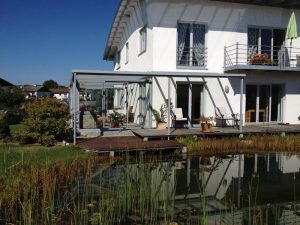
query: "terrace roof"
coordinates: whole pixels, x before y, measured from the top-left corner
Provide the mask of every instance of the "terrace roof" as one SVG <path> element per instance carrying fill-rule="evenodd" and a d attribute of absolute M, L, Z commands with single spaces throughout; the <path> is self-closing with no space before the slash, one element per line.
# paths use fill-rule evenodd
<path fill-rule="evenodd" d="M 78 83 L 81 88 L 98 89 L 97 88 L 104 83 L 116 83 L 120 84 L 125 83 L 147 83 L 152 82 L 152 77 L 180 77 L 199 78 L 203 77 L 204 78 L 242 78 L 246 76 L 245 74 L 216 73 L 206 72 L 181 72 L 159 71 L 145 71 L 147 72 L 139 71 L 108 71 L 86 70 L 73 70 L 72 73 L 71 87 L 75 79 Z"/>

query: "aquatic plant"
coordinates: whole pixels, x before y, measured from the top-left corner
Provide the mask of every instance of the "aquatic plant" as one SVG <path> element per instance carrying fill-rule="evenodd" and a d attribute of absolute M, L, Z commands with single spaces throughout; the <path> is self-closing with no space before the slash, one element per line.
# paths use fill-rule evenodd
<path fill-rule="evenodd" d="M 187 145 L 189 154 L 208 154 L 212 155 L 217 154 L 237 154 L 253 152 L 257 153 L 262 152 L 300 152 L 300 135 L 289 135 L 285 136 L 275 135 L 267 135 L 265 136 L 248 136 L 242 139 L 237 137 L 229 138 L 201 138 L 191 137 L 183 138 L 185 137 L 177 138 L 179 142 Z"/>

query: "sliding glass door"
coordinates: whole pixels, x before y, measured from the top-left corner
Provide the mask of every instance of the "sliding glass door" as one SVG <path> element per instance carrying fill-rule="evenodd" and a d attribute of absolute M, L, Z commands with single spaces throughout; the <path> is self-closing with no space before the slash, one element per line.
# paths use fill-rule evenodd
<path fill-rule="evenodd" d="M 282 105 L 283 89 L 283 85 L 257 85 L 246 85 L 246 109 L 245 122 L 281 122 L 282 118 Z"/>
<path fill-rule="evenodd" d="M 176 107 L 178 108 L 182 108 L 183 114 L 184 117 L 188 118 L 189 123 L 191 123 L 191 125 L 195 124 L 199 124 L 199 119 L 201 115 L 201 102 L 203 91 L 203 84 L 194 82 L 190 83 L 184 82 L 177 82 L 177 96 Z"/>

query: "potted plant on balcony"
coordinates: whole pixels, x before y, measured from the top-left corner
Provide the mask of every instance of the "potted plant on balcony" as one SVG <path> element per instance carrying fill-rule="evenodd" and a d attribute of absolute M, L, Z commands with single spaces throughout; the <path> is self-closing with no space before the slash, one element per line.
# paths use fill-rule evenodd
<path fill-rule="evenodd" d="M 113 128 L 117 128 L 121 126 L 119 125 L 123 125 L 125 120 L 125 115 L 122 113 L 120 113 L 114 110 L 113 113 L 109 114 L 109 116 L 111 123 L 110 127 Z"/>
<path fill-rule="evenodd" d="M 252 55 L 249 60 L 249 63 L 253 65 L 269 65 L 271 64 L 271 60 L 269 58 L 268 54 L 264 53 L 263 54 L 257 53 L 256 53 Z"/>

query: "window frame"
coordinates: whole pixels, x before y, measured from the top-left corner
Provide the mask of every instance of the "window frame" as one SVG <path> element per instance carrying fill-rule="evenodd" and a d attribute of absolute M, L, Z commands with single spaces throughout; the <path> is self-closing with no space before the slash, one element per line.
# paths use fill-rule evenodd
<path fill-rule="evenodd" d="M 119 49 L 116 53 L 115 62 L 116 69 L 120 69 L 121 65 L 120 66 L 121 57 L 121 53 Z"/>
<path fill-rule="evenodd" d="M 274 30 L 281 30 L 285 32 L 286 32 L 286 28 L 280 27 L 262 26 L 248 25 L 247 28 L 247 48 L 249 48 L 249 29 L 257 29 L 258 31 L 257 48 L 257 52 L 260 54 L 262 51 L 262 30 L 271 30 L 271 34 L 272 36 L 270 42 L 271 40 L 271 42 L 270 49 L 271 47 L 270 54 L 270 59 L 273 60 L 274 54 L 274 47 L 278 47 L 279 46 L 274 46 Z"/>
<path fill-rule="evenodd" d="M 179 20 L 177 21 L 176 30 L 177 31 L 176 38 L 176 50 L 178 47 L 178 24 L 189 24 L 190 26 L 190 35 L 189 33 L 190 39 L 190 44 L 189 48 L 191 49 L 193 48 L 194 40 L 193 42 L 194 37 L 194 33 L 193 29 L 194 25 L 203 25 L 204 27 L 205 32 L 204 35 L 204 46 L 206 50 L 207 48 L 207 39 L 208 29 L 208 25 L 207 23 L 203 23 L 196 21 L 189 21 Z M 204 66 L 193 65 L 191 64 L 193 63 L 189 62 L 190 65 L 182 65 L 178 64 L 177 53 L 177 49 L 176 52 L 176 68 L 179 69 L 194 69 L 199 70 L 199 69 L 203 70 L 207 70 L 207 51 L 206 54 L 206 61 Z"/>
<path fill-rule="evenodd" d="M 140 29 L 139 32 L 139 55 L 140 55 L 147 51 L 147 25 L 146 25 Z"/>
<path fill-rule="evenodd" d="M 128 64 L 129 62 L 129 42 L 126 42 L 125 47 L 125 64 Z"/>

